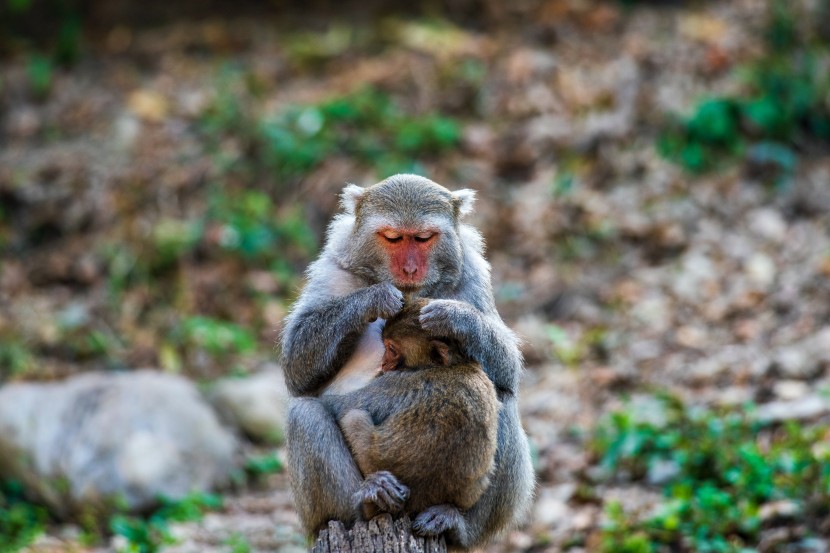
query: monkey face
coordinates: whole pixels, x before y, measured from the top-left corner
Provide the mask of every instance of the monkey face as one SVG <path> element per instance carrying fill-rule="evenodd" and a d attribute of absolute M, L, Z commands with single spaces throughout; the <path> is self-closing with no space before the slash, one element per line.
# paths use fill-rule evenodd
<path fill-rule="evenodd" d="M 344 189 L 343 204 L 346 213 L 354 216 L 354 227 L 351 238 L 344 243 L 343 266 L 371 281 L 388 281 L 404 292 L 430 293 L 438 283 L 453 284 L 460 276 L 462 260 L 461 247 L 458 232 L 460 218 L 471 210 L 474 193 L 468 190 L 453 192 L 427 179 L 413 175 L 397 175 L 367 189 L 351 185 Z"/>
<path fill-rule="evenodd" d="M 437 228 L 413 229 L 386 227 L 379 230 L 376 234 L 379 245 L 385 251 L 389 269 L 393 282 L 401 290 L 414 290 L 421 287 L 429 275 L 430 265 L 433 249 L 440 237 L 441 233 Z"/>

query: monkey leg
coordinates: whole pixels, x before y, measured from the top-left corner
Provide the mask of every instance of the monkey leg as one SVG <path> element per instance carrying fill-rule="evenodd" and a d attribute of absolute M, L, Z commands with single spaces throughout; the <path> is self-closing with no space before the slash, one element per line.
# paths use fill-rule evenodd
<path fill-rule="evenodd" d="M 389 472 L 384 471 L 371 473 L 364 479 L 354 460 L 339 426 L 320 400 L 313 398 L 294 398 L 289 408 L 287 427 L 287 461 L 291 486 L 299 516 L 306 531 L 310 534 L 325 526 L 329 520 L 354 521 L 360 513 L 365 513 L 365 507 L 393 513 L 400 511 L 410 492 Z"/>
<path fill-rule="evenodd" d="M 352 409 L 345 414 L 340 421 L 340 426 L 359 468 L 364 475 L 369 474 L 376 471 L 377 469 L 371 455 L 372 436 L 375 429 L 371 416 L 367 411 L 360 409 Z"/>
<path fill-rule="evenodd" d="M 467 536 L 457 536 L 461 539 L 454 543 L 466 548 L 481 544 L 520 521 L 526 514 L 531 505 L 535 481 L 527 438 L 521 426 L 516 397 L 505 397 L 499 413 L 498 440 L 494 470 L 491 476 L 490 485 L 475 505 L 464 514 Z M 451 541 L 454 537 L 449 533 L 448 537 Z"/>
<path fill-rule="evenodd" d="M 309 534 L 326 525 L 329 520 L 354 521 L 357 515 L 352 496 L 360 489 L 363 478 L 354 461 L 337 423 L 320 401 L 314 398 L 296 398 L 290 404 L 287 425 L 287 461 L 291 485 L 297 509 L 302 523 Z"/>
<path fill-rule="evenodd" d="M 364 519 L 368 520 L 383 511 L 394 513 L 399 512 L 409 495 L 409 490 L 398 482 L 392 474 L 386 471 L 378 471 L 379 467 L 373 455 L 372 443 L 375 426 L 369 412 L 361 409 L 351 409 L 340 419 L 340 426 L 361 472 L 367 476 L 355 498 Z"/>

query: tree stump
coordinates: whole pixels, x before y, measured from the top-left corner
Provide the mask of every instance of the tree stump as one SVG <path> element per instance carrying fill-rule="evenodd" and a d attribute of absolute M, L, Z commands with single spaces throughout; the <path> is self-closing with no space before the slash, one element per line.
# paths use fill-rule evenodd
<path fill-rule="evenodd" d="M 311 553 L 448 553 L 444 537 L 425 537 L 416 536 L 412 533 L 410 519 L 405 515 L 395 520 L 388 514 L 381 514 L 368 521 L 358 521 L 348 531 L 340 521 L 330 521 L 327 528 L 319 532 L 311 549 Z"/>

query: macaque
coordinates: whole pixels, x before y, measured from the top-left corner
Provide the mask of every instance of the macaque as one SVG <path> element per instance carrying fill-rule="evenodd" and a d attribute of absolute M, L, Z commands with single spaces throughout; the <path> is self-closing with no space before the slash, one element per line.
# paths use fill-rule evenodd
<path fill-rule="evenodd" d="M 404 296 L 432 298 L 420 311 L 419 323 L 430 336 L 453 339 L 463 353 L 479 364 L 494 386 L 499 402 L 496 451 L 489 483 L 481 497 L 463 513 L 466 535 L 452 537 L 452 545 L 464 548 L 478 546 L 517 523 L 530 507 L 534 481 L 527 438 L 521 426 L 518 408 L 519 381 L 523 366 L 515 335 L 503 324 L 494 304 L 489 265 L 483 256 L 483 241 L 479 233 L 461 219 L 471 212 L 475 194 L 469 190 L 451 191 L 423 177 L 398 174 L 366 189 L 350 184 L 342 192 L 342 210 L 329 225 L 325 248 L 308 270 L 306 285 L 286 321 L 282 343 L 282 362 L 289 391 L 296 397 L 289 409 L 287 440 L 289 471 L 297 509 L 306 531 L 312 534 L 333 519 L 349 522 L 359 517 L 367 503 L 373 503 L 378 510 L 393 513 L 403 510 L 409 491 L 391 470 L 362 474 L 337 421 L 320 396 L 343 394 L 362 388 L 374 379 L 385 355 L 381 334 L 384 322 L 401 310 Z"/>
<path fill-rule="evenodd" d="M 402 509 L 414 517 L 413 530 L 422 535 L 438 535 L 444 533 L 454 542 L 464 542 L 468 533 L 462 512 L 472 508 L 487 488 L 496 449 L 498 410 L 499 406 L 494 386 L 478 364 L 467 358 L 453 340 L 430 336 L 420 325 L 419 317 L 428 300 L 418 299 L 409 303 L 396 315 L 387 321 L 382 334 L 385 350 L 378 376 L 362 388 L 344 395 L 325 395 L 321 397 L 338 420 L 359 468 L 363 475 L 386 471 L 394 475 L 410 494 Z M 364 518 L 370 518 L 379 512 L 376 503 L 365 498 L 362 508 Z"/>

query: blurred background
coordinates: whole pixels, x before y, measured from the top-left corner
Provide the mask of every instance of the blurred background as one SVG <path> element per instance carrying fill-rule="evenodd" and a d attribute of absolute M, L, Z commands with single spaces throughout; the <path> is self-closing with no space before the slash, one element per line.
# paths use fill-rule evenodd
<path fill-rule="evenodd" d="M 439 0 L 408 5 L 380 0 L 333 2 L 0 0 L 0 552 L 203 552 L 302 551 L 304 546 L 282 468 L 281 405 L 277 337 L 307 265 L 317 254 L 344 183 L 368 185 L 397 172 L 417 172 L 451 188 L 479 191 L 473 222 L 485 234 L 500 313 L 524 339 L 523 420 L 533 445 L 539 490 L 528 521 L 486 551 L 691 552 L 818 552 L 830 550 L 830 3 L 825 1 Z"/>

